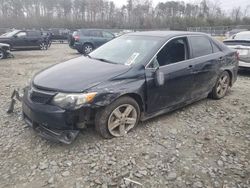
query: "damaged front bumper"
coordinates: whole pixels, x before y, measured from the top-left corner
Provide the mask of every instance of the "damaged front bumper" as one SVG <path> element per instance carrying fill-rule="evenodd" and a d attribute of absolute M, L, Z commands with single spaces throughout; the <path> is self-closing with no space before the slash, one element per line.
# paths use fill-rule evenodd
<path fill-rule="evenodd" d="M 47 139 L 52 141 L 61 142 L 67 144 L 71 144 L 76 138 L 80 131 L 76 126 L 79 119 L 77 112 L 71 111 L 67 111 L 56 106 L 51 105 L 47 104 L 43 104 L 32 101 L 29 93 L 28 89 L 25 89 L 22 101 L 22 107 L 23 115 L 25 122 L 37 132 L 41 136 Z"/>
<path fill-rule="evenodd" d="M 38 133 L 38 135 L 48 140 L 55 142 L 61 142 L 66 144 L 70 144 L 75 140 L 79 133 L 79 130 L 62 130 L 50 129 L 42 125 L 40 125 L 37 123 L 35 123 L 24 114 L 24 121 Z"/>

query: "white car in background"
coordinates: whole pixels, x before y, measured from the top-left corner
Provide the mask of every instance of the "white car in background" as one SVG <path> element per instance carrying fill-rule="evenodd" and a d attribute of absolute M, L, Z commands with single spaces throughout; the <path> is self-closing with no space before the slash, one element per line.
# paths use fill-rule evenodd
<path fill-rule="evenodd" d="M 250 69 L 250 31 L 245 31 L 238 33 L 232 36 L 231 39 L 228 39 L 223 41 L 225 45 L 226 45 L 230 48 L 237 50 L 239 58 L 239 67 L 242 68 L 246 68 Z"/>

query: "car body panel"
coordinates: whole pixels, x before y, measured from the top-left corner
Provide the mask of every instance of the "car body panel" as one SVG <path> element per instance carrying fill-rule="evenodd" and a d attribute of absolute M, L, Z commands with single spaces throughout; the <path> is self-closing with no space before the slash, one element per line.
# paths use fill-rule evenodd
<path fill-rule="evenodd" d="M 34 79 L 33 83 L 35 87 L 42 88 L 48 90 L 54 90 L 62 92 L 70 92 L 77 93 L 82 92 L 86 90 L 91 87 L 98 85 L 104 81 L 109 79 L 115 76 L 123 73 L 129 70 L 130 67 L 123 65 L 118 65 L 110 64 L 91 59 L 83 56 L 63 63 L 61 63 L 53 66 L 37 74 Z"/>
<path fill-rule="evenodd" d="M 97 110 L 107 106 L 122 96 L 129 96 L 135 99 L 141 108 L 142 114 L 140 119 L 144 120 L 173 110 L 204 98 L 210 93 L 219 75 L 224 71 L 228 71 L 232 80 L 231 87 L 237 78 L 238 64 L 236 52 L 216 41 L 204 34 L 199 33 L 181 32 L 166 32 L 161 31 L 157 32 L 146 32 L 127 34 L 127 35 L 151 37 L 153 36 L 162 38 L 158 46 L 143 59 L 142 62 L 134 65 L 113 64 L 104 62 L 86 57 L 80 57 L 51 67 L 37 74 L 33 79 L 31 87 L 27 89 L 24 102 L 35 113 L 42 113 L 32 108 L 51 108 L 51 101 L 53 97 L 49 96 L 49 100 L 41 105 L 41 107 L 32 107 L 34 102 L 30 101 L 28 93 L 32 93 L 37 90 L 41 92 L 52 92 L 55 96 L 58 92 L 71 93 L 87 93 L 96 92 L 97 94 L 93 101 L 84 105 L 79 109 L 74 111 L 66 110 L 66 112 L 74 113 L 73 124 L 75 130 L 80 122 L 86 123 L 94 117 Z M 211 54 L 196 58 L 192 57 L 192 50 L 189 51 L 189 59 L 171 64 L 155 68 L 151 68 L 148 66 L 154 59 L 163 46 L 165 46 L 171 39 L 181 37 L 188 37 L 193 35 L 198 35 L 207 37 L 220 48 L 220 52 L 214 52 Z M 156 85 L 156 71 L 163 73 L 165 81 L 163 85 Z M 54 111 L 64 113 L 63 109 L 58 108 Z M 42 121 L 34 118 L 34 122 L 38 123 Z M 24 114 L 30 109 L 24 109 Z M 48 127 L 56 127 L 48 124 Z M 66 118 L 63 114 L 61 118 Z M 37 115 L 29 115 L 35 117 Z M 63 124 L 67 126 L 67 122 Z"/>

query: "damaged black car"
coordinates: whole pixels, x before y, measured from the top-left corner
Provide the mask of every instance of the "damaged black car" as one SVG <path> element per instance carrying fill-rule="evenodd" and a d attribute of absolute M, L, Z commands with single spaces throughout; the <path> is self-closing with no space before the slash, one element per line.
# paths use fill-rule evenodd
<path fill-rule="evenodd" d="M 94 125 L 97 131 L 105 138 L 119 137 L 123 136 L 136 127 L 139 122 L 182 107 L 205 98 L 209 96 L 214 99 L 220 99 L 224 97 L 237 78 L 238 64 L 237 53 L 223 44 L 204 34 L 200 33 L 168 31 L 151 31 L 126 34 L 107 43 L 92 52 L 88 56 L 84 56 L 62 63 L 53 66 L 37 74 L 25 90 L 22 107 L 25 121 L 44 137 L 68 144 L 72 143 L 82 128 L 89 124 Z"/>

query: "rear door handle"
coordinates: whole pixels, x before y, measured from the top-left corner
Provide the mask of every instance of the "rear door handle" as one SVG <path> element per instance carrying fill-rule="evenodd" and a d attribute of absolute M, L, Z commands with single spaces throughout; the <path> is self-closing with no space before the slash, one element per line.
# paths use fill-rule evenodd
<path fill-rule="evenodd" d="M 193 65 L 189 65 L 188 68 L 188 69 L 192 69 L 193 67 Z"/>

